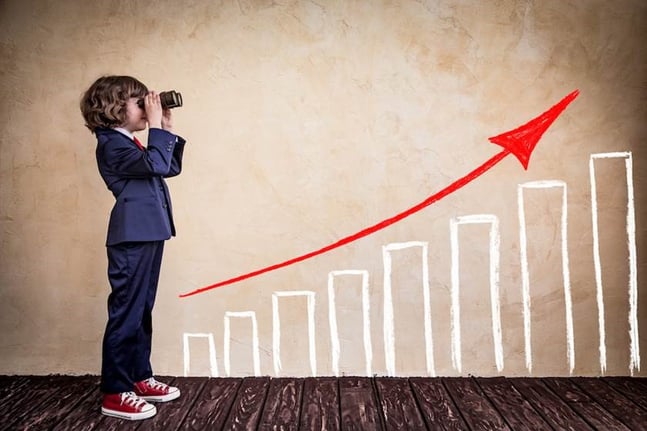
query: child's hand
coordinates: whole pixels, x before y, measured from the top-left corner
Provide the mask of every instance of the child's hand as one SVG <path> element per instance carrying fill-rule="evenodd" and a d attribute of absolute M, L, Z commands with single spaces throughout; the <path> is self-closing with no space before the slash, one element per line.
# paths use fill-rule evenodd
<path fill-rule="evenodd" d="M 173 127 L 172 126 L 172 116 L 171 109 L 165 109 L 163 110 L 162 121 L 162 128 L 167 131 L 172 132 Z"/>
<path fill-rule="evenodd" d="M 149 128 L 162 128 L 162 115 L 163 115 L 160 98 L 158 94 L 154 91 L 150 91 L 144 98 L 144 105 Z"/>

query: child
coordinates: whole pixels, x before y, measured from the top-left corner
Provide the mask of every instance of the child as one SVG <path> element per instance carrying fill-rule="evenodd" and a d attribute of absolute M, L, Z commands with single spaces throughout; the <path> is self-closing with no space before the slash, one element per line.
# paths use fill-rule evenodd
<path fill-rule="evenodd" d="M 145 419 L 156 415 L 156 409 L 149 401 L 166 402 L 180 397 L 179 389 L 154 380 L 150 362 L 152 327 L 152 313 L 159 277 L 164 241 L 175 235 L 170 196 L 164 178 L 180 174 L 185 140 L 173 133 L 171 111 L 161 107 L 160 97 L 135 78 L 127 76 L 104 76 L 93 83 L 83 96 L 80 105 L 85 124 L 97 138 L 96 156 L 99 172 L 116 200 L 110 216 L 107 236 L 108 276 L 112 291 L 108 298 L 108 319 L 103 342 L 101 389 L 103 393 L 102 414 L 132 420 Z M 143 130 L 148 126 L 148 145 L 145 149 L 132 133 Z M 137 106 L 143 98 L 143 107 Z"/>

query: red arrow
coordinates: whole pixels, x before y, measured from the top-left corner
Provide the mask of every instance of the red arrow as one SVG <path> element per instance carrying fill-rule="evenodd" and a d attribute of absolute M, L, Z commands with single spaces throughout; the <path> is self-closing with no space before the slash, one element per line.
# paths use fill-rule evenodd
<path fill-rule="evenodd" d="M 418 204 L 394 216 L 339 240 L 322 248 L 294 258 L 229 279 L 180 295 L 181 298 L 192 296 L 219 287 L 231 284 L 300 262 L 350 243 L 387 227 L 417 212 L 463 187 L 484 173 L 511 153 L 515 155 L 527 171 L 530 157 L 540 138 L 548 128 L 566 108 L 579 94 L 579 90 L 575 90 L 565 97 L 559 102 L 544 113 L 518 128 L 490 138 L 489 141 L 503 147 L 502 151 L 492 157 L 480 166 L 424 200 Z"/>

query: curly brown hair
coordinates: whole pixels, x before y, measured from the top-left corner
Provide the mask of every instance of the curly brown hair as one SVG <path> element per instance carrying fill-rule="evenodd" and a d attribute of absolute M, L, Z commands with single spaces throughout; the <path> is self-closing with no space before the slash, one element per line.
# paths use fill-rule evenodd
<path fill-rule="evenodd" d="M 147 87 L 137 79 L 130 76 L 114 76 L 104 76 L 96 80 L 83 95 L 80 104 L 81 113 L 85 121 L 85 125 L 93 134 L 97 128 L 102 127 L 109 128 L 118 127 L 124 124 L 126 120 L 126 104 L 129 98 L 134 97 L 140 98 L 145 96 L 148 92 Z"/>

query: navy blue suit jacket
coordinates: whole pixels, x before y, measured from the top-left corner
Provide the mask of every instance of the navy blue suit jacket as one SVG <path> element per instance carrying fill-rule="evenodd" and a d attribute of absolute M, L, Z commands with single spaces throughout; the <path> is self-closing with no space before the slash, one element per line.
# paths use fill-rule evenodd
<path fill-rule="evenodd" d="M 142 151 L 135 142 L 123 134 L 113 129 L 100 128 L 95 131 L 97 139 L 96 157 L 99 171 L 105 183 L 116 199 L 115 205 L 111 211 L 106 242 L 107 247 L 124 242 L 132 242 L 165 240 L 175 235 L 170 194 L 164 178 L 180 175 L 185 140 L 167 131 L 155 128 L 149 129 L 147 149 Z"/>

